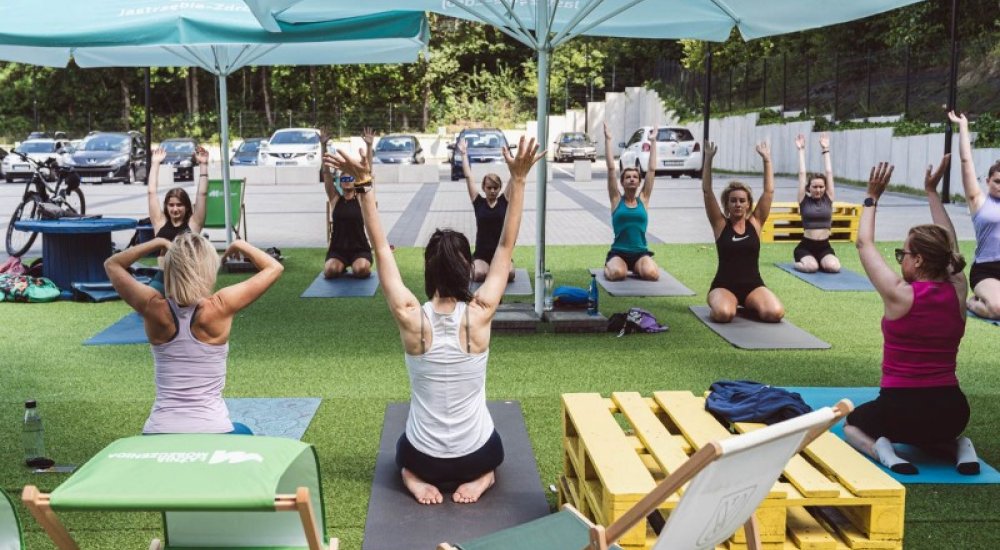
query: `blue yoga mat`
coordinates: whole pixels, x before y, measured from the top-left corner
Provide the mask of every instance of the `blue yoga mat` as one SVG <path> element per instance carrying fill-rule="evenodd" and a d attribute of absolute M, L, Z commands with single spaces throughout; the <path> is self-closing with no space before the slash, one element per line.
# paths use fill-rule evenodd
<path fill-rule="evenodd" d="M 231 421 L 242 423 L 249 427 L 255 435 L 290 438 L 300 440 L 307 429 L 321 402 L 321 398 L 225 398 Z"/>
<path fill-rule="evenodd" d="M 84 342 L 84 345 L 114 345 L 137 344 L 148 344 L 148 339 L 144 329 L 142 317 L 136 312 L 131 312 L 93 337 Z"/>
<path fill-rule="evenodd" d="M 843 268 L 837 273 L 830 273 L 819 271 L 812 273 L 804 273 L 796 270 L 792 263 L 776 263 L 775 266 L 818 288 L 827 291 L 874 291 L 875 289 L 867 277 Z"/>
<path fill-rule="evenodd" d="M 967 316 L 970 318 L 976 319 L 996 326 L 1000 326 L 1000 320 L 989 319 L 981 317 L 977 315 L 970 310 L 967 310 Z"/>
<path fill-rule="evenodd" d="M 954 463 L 945 459 L 927 454 L 912 446 L 896 444 L 896 449 L 899 456 L 910 461 L 918 467 L 919 475 L 900 475 L 895 473 L 873 460 L 884 471 L 899 482 L 907 484 L 1000 484 L 1000 472 L 980 459 L 981 474 L 974 476 L 968 476 L 957 473 Z M 785 387 L 790 391 L 799 393 L 805 402 L 814 408 L 832 405 L 842 398 L 850 399 L 855 407 L 877 398 L 879 391 L 878 387 Z M 831 431 L 843 440 L 843 423 L 839 423 Z M 973 444 L 986 443 L 973 441 Z"/>
<path fill-rule="evenodd" d="M 367 297 L 374 296 L 379 284 L 376 272 L 372 272 L 371 276 L 365 279 L 358 279 L 348 275 L 326 280 L 321 272 L 305 291 L 301 294 L 300 298 L 330 298 L 353 297 Z"/>
<path fill-rule="evenodd" d="M 120 297 L 118 293 L 110 282 L 74 282 L 70 284 L 75 298 L 80 301 L 87 301 L 97 303 L 119 299 Z M 152 281 L 150 277 L 140 276 L 136 276 L 135 280 L 143 284 L 148 284 Z"/>

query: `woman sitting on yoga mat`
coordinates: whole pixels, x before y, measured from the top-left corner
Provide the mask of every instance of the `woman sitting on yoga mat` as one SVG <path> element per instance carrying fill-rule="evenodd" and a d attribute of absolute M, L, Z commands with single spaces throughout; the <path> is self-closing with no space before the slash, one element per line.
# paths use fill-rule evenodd
<path fill-rule="evenodd" d="M 641 176 L 638 167 L 623 167 L 619 181 L 615 164 L 610 132 L 605 122 L 604 129 L 607 170 L 607 187 L 610 203 L 614 241 L 607 255 L 604 272 L 607 280 L 612 281 L 624 280 L 630 271 L 636 276 L 645 280 L 655 281 L 659 279 L 659 268 L 652 257 L 654 253 L 648 249 L 646 235 L 648 224 L 648 206 L 655 179 L 658 129 L 654 128 L 648 137 L 649 153 L 645 183 L 639 192 Z"/>
<path fill-rule="evenodd" d="M 800 272 L 813 273 L 819 270 L 830 273 L 840 272 L 840 263 L 829 243 L 831 233 L 834 192 L 834 184 L 829 135 L 823 132 L 819 139 L 825 170 L 824 174 L 807 174 L 805 149 L 806 139 L 802 134 L 798 135 L 795 143 L 798 150 L 799 166 L 799 186 L 797 195 L 804 232 L 803 237 L 794 250 L 794 268 Z"/>
<path fill-rule="evenodd" d="M 231 422 L 222 394 L 225 383 L 230 331 L 234 316 L 262 295 L 278 278 L 283 270 L 281 263 L 243 240 L 237 240 L 226 250 L 225 257 L 239 255 L 249 258 L 259 272 L 243 282 L 213 292 L 220 263 L 219 255 L 207 239 L 189 231 L 177 236 L 172 243 L 164 238 L 157 238 L 117 253 L 105 262 L 105 269 L 112 284 L 123 300 L 142 316 L 146 333 L 151 346 L 155 370 L 156 398 L 142 433 L 252 433 L 245 425 Z M 135 280 L 126 269 L 134 262 L 150 253 L 164 250 L 165 295 Z"/>
<path fill-rule="evenodd" d="M 704 165 L 702 173 L 702 186 L 705 209 L 714 234 L 718 258 L 718 267 L 707 299 L 710 310 L 710 320 L 720 323 L 728 323 L 736 316 L 738 306 L 742 306 L 756 314 L 762 322 L 778 322 L 784 317 L 784 309 L 778 298 L 764 284 L 759 271 L 760 231 L 769 214 L 774 192 L 774 180 L 769 145 L 764 141 L 755 147 L 763 162 L 764 174 L 764 189 L 760 200 L 754 208 L 751 187 L 741 182 L 733 181 L 721 192 L 721 209 L 713 194 L 711 167 L 718 147 L 709 141 L 704 148 Z"/>
<path fill-rule="evenodd" d="M 366 235 L 360 206 L 354 186 L 354 178 L 342 175 L 340 183 L 342 191 L 337 190 L 332 172 L 325 164 L 321 169 L 325 190 L 332 210 L 332 233 L 323 271 L 324 277 L 328 279 L 342 276 L 349 267 L 354 278 L 370 278 L 373 258 L 371 245 Z M 366 144 L 366 158 L 370 161 L 373 155 L 372 146 L 374 135 L 370 128 L 365 128 L 363 138 Z M 322 148 L 325 154 L 327 138 L 322 141 Z"/>
<path fill-rule="evenodd" d="M 467 188 L 474 210 L 477 228 L 475 249 L 473 253 L 473 266 L 472 281 L 483 282 L 487 275 L 498 244 L 508 206 L 508 198 L 502 190 L 502 184 L 499 174 L 487 173 L 482 180 L 482 194 L 476 189 L 469 162 L 467 141 L 461 138 L 456 145 L 463 162 L 463 171 L 467 184 Z M 507 279 L 511 282 L 514 278 L 514 267 L 512 261 Z"/>
<path fill-rule="evenodd" d="M 967 299 L 967 308 L 981 318 L 1000 320 L 1000 160 L 993 164 L 988 171 L 986 184 L 987 192 L 983 193 L 978 185 L 975 168 L 973 163 L 967 117 L 950 112 L 949 117 L 952 122 L 958 124 L 960 132 L 960 153 L 963 184 L 966 198 L 976 235 L 977 245 L 973 262 L 969 275 L 973 295 Z"/>
<path fill-rule="evenodd" d="M 324 157 L 324 162 L 355 177 L 366 228 L 371 237 L 379 264 L 378 277 L 402 338 L 411 387 L 411 401 L 405 432 L 397 442 L 396 457 L 405 486 L 421 504 L 437 504 L 444 501 L 438 485 L 458 485 L 451 497 L 457 503 L 474 503 L 495 482 L 494 471 L 503 460 L 503 446 L 487 408 L 485 384 L 492 322 L 507 283 L 511 258 L 522 216 L 526 174 L 541 156 L 533 138 L 526 147 L 523 136 L 514 158 L 508 149 L 502 149 L 510 172 L 507 194 L 509 203 L 503 229 L 485 282 L 473 296 L 469 290 L 473 258 L 467 238 L 459 232 L 437 229 L 425 248 L 424 289 L 430 300 L 423 305 L 404 284 L 379 219 L 371 181 L 370 164 L 347 156 L 343 151 Z"/>
<path fill-rule="evenodd" d="M 200 234 L 205 221 L 207 208 L 208 168 L 209 156 L 206 148 L 198 147 L 194 154 L 194 160 L 200 168 L 198 178 L 198 201 L 193 207 L 190 197 L 182 187 L 174 187 L 167 192 L 164 199 L 162 209 L 158 202 L 158 178 L 160 165 L 166 157 L 166 150 L 161 147 L 153 151 L 149 171 L 149 180 L 147 192 L 149 217 L 156 237 L 172 241 L 180 234 L 189 231 Z"/>
<path fill-rule="evenodd" d="M 956 359 L 960 342 L 964 334 L 966 317 L 962 301 L 969 288 L 963 270 L 965 262 L 958 250 L 954 229 L 935 187 L 950 163 L 946 155 L 935 171 L 926 170 L 925 183 L 933 223 L 911 227 L 902 248 L 895 249 L 895 258 L 901 265 L 902 277 L 888 266 L 874 240 L 877 202 L 890 181 L 893 167 L 884 162 L 872 169 L 858 233 L 857 246 L 863 268 L 884 302 L 884 312 L 881 325 L 884 340 L 880 394 L 876 400 L 857 407 L 847 418 L 844 433 L 850 444 L 899 474 L 917 474 L 917 467 L 896 455 L 892 443 L 906 443 L 933 450 L 945 451 L 955 458 L 958 472 L 964 474 L 979 474 L 979 465 L 971 440 L 961 436 L 970 418 L 970 408 L 956 378 Z"/>

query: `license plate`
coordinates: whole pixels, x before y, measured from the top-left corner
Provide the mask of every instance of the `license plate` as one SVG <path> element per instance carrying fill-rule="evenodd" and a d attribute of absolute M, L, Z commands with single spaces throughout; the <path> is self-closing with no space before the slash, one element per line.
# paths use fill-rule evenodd
<path fill-rule="evenodd" d="M 30 169 L 28 165 L 12 165 L 12 171 L 20 172 L 25 171 L 30 171 Z"/>
<path fill-rule="evenodd" d="M 277 161 L 275 166 L 294 166 L 298 164 L 297 162 L 293 161 Z"/>
<path fill-rule="evenodd" d="M 99 177 L 82 177 L 80 178 L 81 182 L 88 183 L 101 182 L 103 178 Z"/>

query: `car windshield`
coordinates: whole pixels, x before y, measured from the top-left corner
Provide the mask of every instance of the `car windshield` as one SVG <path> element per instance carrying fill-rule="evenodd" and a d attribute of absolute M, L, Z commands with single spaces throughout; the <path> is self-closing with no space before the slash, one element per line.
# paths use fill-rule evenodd
<path fill-rule="evenodd" d="M 495 131 L 487 131 L 485 132 L 469 132 L 463 134 L 463 138 L 469 148 L 487 148 L 494 149 L 501 148 L 506 143 L 502 133 Z"/>
<path fill-rule="evenodd" d="M 658 130 L 657 141 L 662 142 L 668 142 L 672 141 L 676 142 L 687 141 L 693 141 L 694 138 L 690 131 L 680 128 L 676 129 L 672 128 L 662 128 Z"/>
<path fill-rule="evenodd" d="M 162 147 L 169 153 L 193 153 L 195 150 L 195 146 L 194 142 L 188 141 L 164 141 Z"/>
<path fill-rule="evenodd" d="M 255 140 L 253 141 L 246 141 L 239 147 L 238 152 L 243 153 L 255 153 L 259 151 L 260 147 L 260 141 Z"/>
<path fill-rule="evenodd" d="M 25 142 L 15 149 L 18 152 L 27 154 L 32 153 L 49 153 L 55 151 L 55 142 Z"/>
<path fill-rule="evenodd" d="M 381 152 L 412 152 L 415 148 L 413 139 L 408 137 L 401 138 L 384 138 L 380 139 L 375 150 Z"/>
<path fill-rule="evenodd" d="M 582 143 L 587 141 L 586 135 L 582 133 L 564 133 L 561 138 L 560 142 L 565 144 L 570 143 Z"/>
<path fill-rule="evenodd" d="M 129 147 L 129 139 L 127 136 L 115 135 L 102 135 L 98 134 L 87 138 L 80 146 L 80 150 L 98 152 L 98 151 L 113 152 L 127 152 Z"/>
<path fill-rule="evenodd" d="M 269 143 L 273 145 L 280 144 L 318 144 L 320 140 L 318 134 L 313 131 L 285 131 L 276 133 L 272 138 Z"/>

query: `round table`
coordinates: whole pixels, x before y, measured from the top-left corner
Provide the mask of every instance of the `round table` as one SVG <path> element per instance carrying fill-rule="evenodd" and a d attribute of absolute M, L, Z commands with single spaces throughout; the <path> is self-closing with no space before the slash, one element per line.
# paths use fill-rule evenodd
<path fill-rule="evenodd" d="M 104 282 L 108 280 L 102 263 L 112 255 L 111 233 L 115 231 L 133 229 L 137 224 L 136 220 L 127 218 L 105 218 L 85 219 L 67 218 L 55 220 L 23 220 L 15 223 L 15 229 L 41 233 L 43 237 L 43 275 L 51 280 L 61 289 L 70 289 L 73 282 Z"/>

